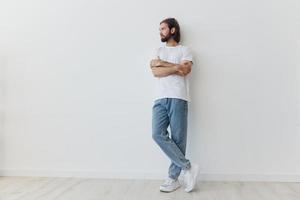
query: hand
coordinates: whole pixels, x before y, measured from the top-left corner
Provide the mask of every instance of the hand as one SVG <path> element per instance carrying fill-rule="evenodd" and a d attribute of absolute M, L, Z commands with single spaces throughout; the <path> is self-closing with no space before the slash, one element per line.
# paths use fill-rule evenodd
<path fill-rule="evenodd" d="M 150 65 L 152 67 L 157 67 L 161 65 L 161 61 L 158 57 L 158 59 L 152 59 Z"/>
<path fill-rule="evenodd" d="M 185 62 L 181 64 L 180 63 L 177 67 L 177 71 L 176 74 L 182 76 L 184 76 L 190 72 L 190 67 L 189 69 L 188 64 L 189 63 Z"/>
<path fill-rule="evenodd" d="M 181 64 L 179 64 L 175 66 L 176 72 L 175 74 L 180 76 L 184 76 L 184 72 L 183 72 Z"/>
<path fill-rule="evenodd" d="M 174 74 L 181 76 L 182 76 L 186 75 L 182 72 L 184 71 L 179 71 L 181 70 L 178 71 Z"/>

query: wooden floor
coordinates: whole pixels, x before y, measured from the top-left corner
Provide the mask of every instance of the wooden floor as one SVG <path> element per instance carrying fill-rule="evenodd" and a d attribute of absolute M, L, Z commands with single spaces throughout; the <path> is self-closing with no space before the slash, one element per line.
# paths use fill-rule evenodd
<path fill-rule="evenodd" d="M 100 179 L 68 178 L 25 177 L 0 177 L 0 200 L 80 200 L 144 200 L 183 200 L 187 199 L 208 200 L 296 200 L 300 200 L 300 183 L 266 182 L 199 182 L 195 190 L 190 193 L 186 193 L 182 187 L 171 193 L 164 193 L 159 191 L 159 186 L 164 180 L 132 180 Z"/>

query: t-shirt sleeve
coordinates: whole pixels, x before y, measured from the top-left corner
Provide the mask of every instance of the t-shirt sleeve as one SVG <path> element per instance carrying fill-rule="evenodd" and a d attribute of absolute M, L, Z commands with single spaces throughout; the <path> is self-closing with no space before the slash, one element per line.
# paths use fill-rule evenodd
<path fill-rule="evenodd" d="M 187 48 L 184 48 L 183 53 L 183 57 L 182 55 L 181 61 L 186 60 L 192 61 L 193 63 L 193 57 L 191 49 L 189 47 L 185 47 Z"/>
<path fill-rule="evenodd" d="M 159 57 L 159 53 L 158 55 L 159 48 L 155 48 L 152 52 L 151 57 L 151 59 L 158 59 Z"/>

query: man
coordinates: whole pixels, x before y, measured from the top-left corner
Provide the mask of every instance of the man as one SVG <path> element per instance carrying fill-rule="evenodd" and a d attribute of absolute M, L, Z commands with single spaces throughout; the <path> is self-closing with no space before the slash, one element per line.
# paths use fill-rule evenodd
<path fill-rule="evenodd" d="M 188 101 L 190 101 L 188 81 L 188 76 L 191 71 L 193 60 L 191 52 L 189 48 L 180 44 L 180 27 L 176 19 L 172 18 L 168 18 L 160 22 L 160 31 L 161 41 L 166 43 L 161 47 L 155 50 L 155 54 L 150 63 L 152 72 L 156 79 L 154 104 L 152 109 L 152 137 L 157 144 L 170 159 L 171 163 L 168 170 L 168 177 L 164 183 L 160 186 L 160 191 L 165 192 L 172 192 L 181 186 L 178 179 L 182 169 L 184 179 L 185 191 L 188 192 L 192 191 L 196 184 L 198 169 L 198 165 L 190 162 L 189 160 L 185 158 L 187 134 Z M 170 124 L 171 138 L 167 129 Z"/>

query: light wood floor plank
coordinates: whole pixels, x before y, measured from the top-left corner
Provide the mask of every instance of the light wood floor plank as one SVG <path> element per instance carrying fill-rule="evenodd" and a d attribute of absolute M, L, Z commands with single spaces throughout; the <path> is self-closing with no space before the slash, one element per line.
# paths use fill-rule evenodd
<path fill-rule="evenodd" d="M 159 191 L 159 187 L 163 180 L 146 180 L 102 179 L 74 178 L 23 177 L 0 177 L 0 200 L 103 200 L 139 200 L 143 199 L 148 200 L 183 200 L 187 199 L 198 200 L 300 200 L 300 183 L 280 182 L 219 182 L 207 181 L 199 182 L 194 191 L 190 193 L 186 193 L 182 187 L 171 193 L 164 193 Z"/>

